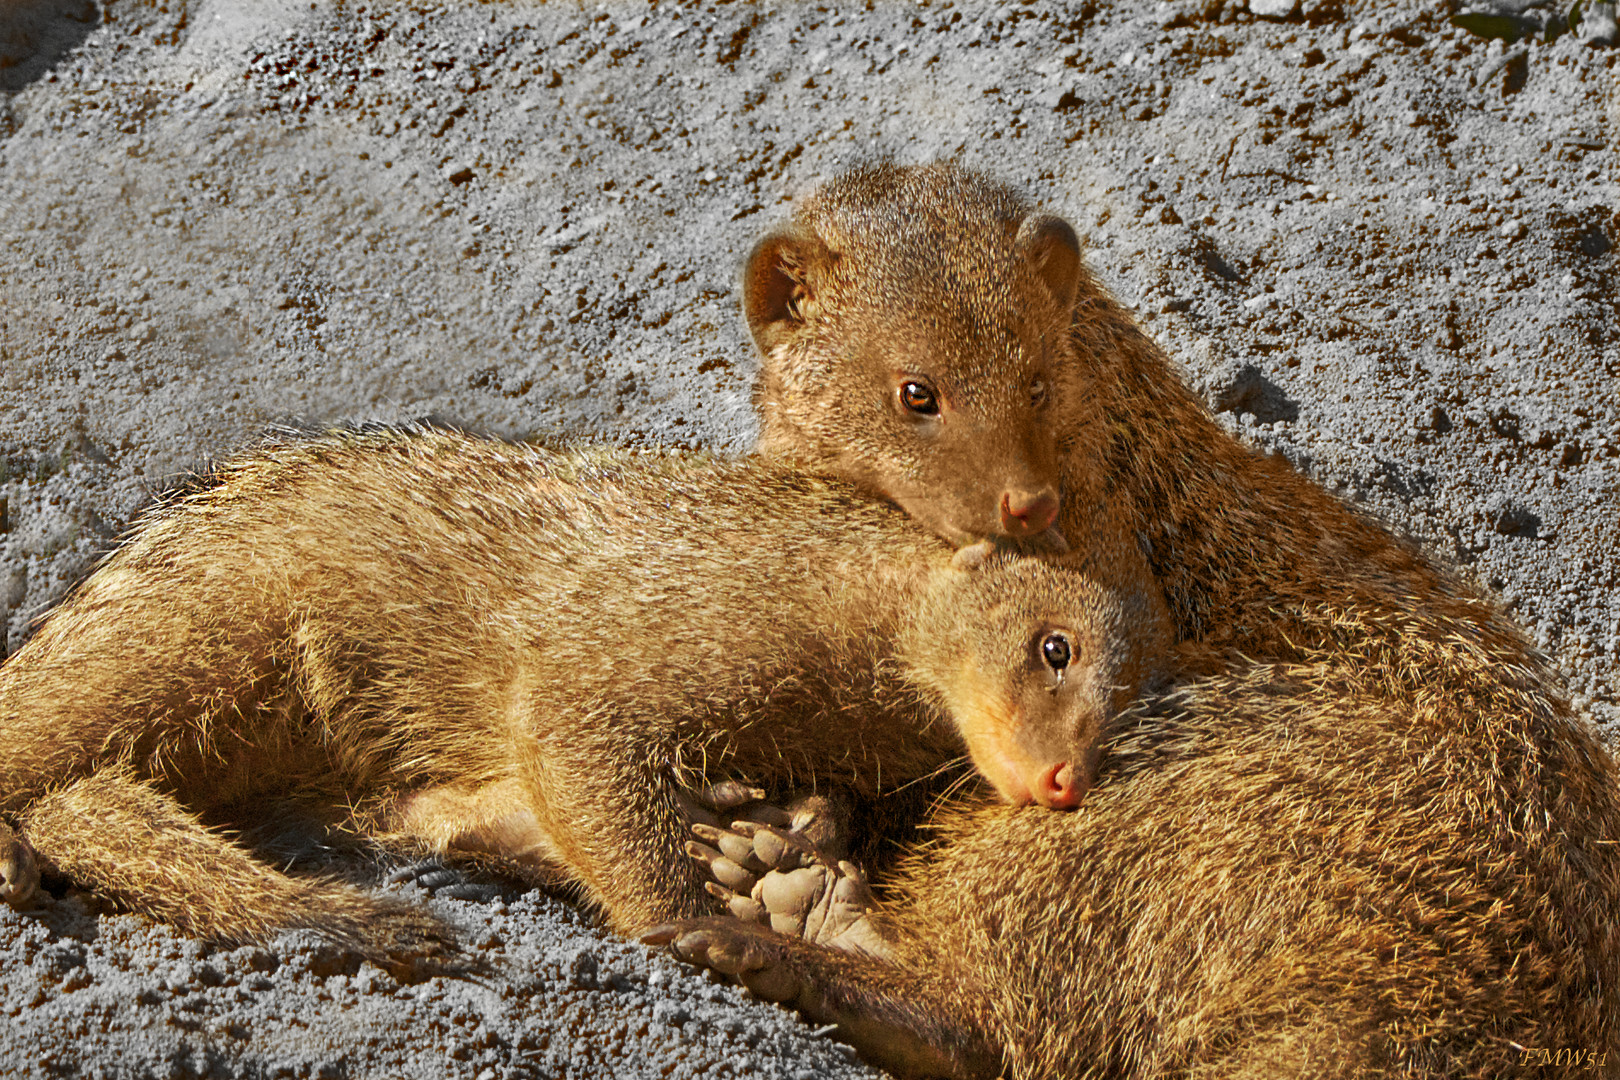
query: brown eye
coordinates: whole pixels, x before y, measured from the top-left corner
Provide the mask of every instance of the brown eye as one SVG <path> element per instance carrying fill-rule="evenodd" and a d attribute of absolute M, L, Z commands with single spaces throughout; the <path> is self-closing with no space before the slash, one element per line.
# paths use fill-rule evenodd
<path fill-rule="evenodd" d="M 1047 387 L 1044 379 L 1036 378 L 1030 385 L 1030 396 L 1032 406 L 1037 407 L 1044 405 L 1047 399 Z"/>
<path fill-rule="evenodd" d="M 900 386 L 899 391 L 900 402 L 907 411 L 926 416 L 933 416 L 939 414 L 939 405 L 936 393 L 931 387 L 924 383 L 913 381 L 908 381 Z"/>
<path fill-rule="evenodd" d="M 1054 632 L 1045 636 L 1041 643 L 1041 655 L 1048 667 L 1060 674 L 1069 666 L 1072 658 L 1072 649 L 1068 639 L 1064 634 Z"/>

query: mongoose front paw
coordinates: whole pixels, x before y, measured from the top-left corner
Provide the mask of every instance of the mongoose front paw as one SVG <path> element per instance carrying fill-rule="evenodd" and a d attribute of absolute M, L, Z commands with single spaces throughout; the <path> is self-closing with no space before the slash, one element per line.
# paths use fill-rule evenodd
<path fill-rule="evenodd" d="M 799 976 L 788 963 L 788 953 L 781 938 L 763 927 L 726 917 L 687 920 L 655 927 L 643 933 L 641 940 L 648 945 L 668 945 L 675 956 L 688 963 L 708 968 L 738 981 L 763 1000 L 781 1003 L 795 1003 L 805 989 Z"/>
<path fill-rule="evenodd" d="M 6 825 L 0 823 L 0 899 L 17 911 L 31 908 L 38 893 L 40 878 L 37 862 L 30 847 Z"/>
<path fill-rule="evenodd" d="M 733 780 L 726 780 L 699 788 L 677 790 L 677 799 L 680 811 L 690 824 L 698 825 L 719 826 L 726 815 L 740 807 L 761 802 L 766 796 L 765 790 Z"/>
<path fill-rule="evenodd" d="M 708 891 L 724 902 L 734 917 L 816 945 L 877 956 L 886 954 L 885 941 L 870 918 L 872 896 L 863 872 L 852 862 L 827 858 L 800 836 L 780 828 L 737 822 L 730 832 L 696 825 L 693 830 L 709 845 L 690 843 L 686 849 L 692 857 L 706 864 L 714 880 L 705 884 Z"/>

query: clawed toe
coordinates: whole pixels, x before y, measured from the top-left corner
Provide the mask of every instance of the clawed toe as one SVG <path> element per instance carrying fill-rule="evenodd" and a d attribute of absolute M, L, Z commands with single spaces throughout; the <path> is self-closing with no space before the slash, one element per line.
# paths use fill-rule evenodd
<path fill-rule="evenodd" d="M 756 857 L 753 843 L 749 837 L 708 825 L 696 824 L 691 828 L 695 834 L 737 865 L 755 873 L 764 872 L 768 867 Z"/>
<path fill-rule="evenodd" d="M 486 903 L 497 899 L 502 891 L 499 885 L 471 880 L 464 872 L 435 860 L 427 860 L 394 870 L 384 880 L 391 885 L 413 885 L 423 889 L 436 898 L 447 898 Z"/>
<path fill-rule="evenodd" d="M 683 848 L 688 856 L 705 865 L 716 882 L 735 892 L 749 892 L 757 881 L 756 875 L 726 856 L 721 851 L 693 841 L 688 841 Z"/>

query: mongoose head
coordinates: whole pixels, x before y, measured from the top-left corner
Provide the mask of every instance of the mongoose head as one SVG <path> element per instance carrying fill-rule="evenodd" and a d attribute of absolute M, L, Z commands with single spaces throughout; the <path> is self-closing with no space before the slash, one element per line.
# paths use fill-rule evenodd
<path fill-rule="evenodd" d="M 1007 802 L 1068 810 L 1078 805 L 1096 778 L 1102 738 L 1112 718 L 1136 697 L 1143 683 L 1170 645 L 1168 618 L 1158 589 L 1132 575 L 1130 586 L 1109 585 L 1094 575 L 1044 560 L 999 553 L 972 569 L 954 569 L 937 581 L 915 623 L 907 651 L 917 680 L 939 698 L 967 744 L 973 763 Z"/>
<path fill-rule="evenodd" d="M 1060 511 L 1059 437 L 1053 418 L 1070 412 L 1059 405 L 1074 393 L 1068 330 L 1082 273 L 1079 242 L 1069 224 L 1040 214 L 1008 189 L 950 164 L 908 168 L 886 165 L 848 173 L 823 185 L 798 205 L 789 224 L 760 242 L 749 259 L 743 287 L 745 315 L 763 359 L 756 399 L 763 421 L 760 451 L 840 475 L 896 503 L 943 538 L 960 545 L 994 537 L 1029 538 L 1051 529 Z"/>

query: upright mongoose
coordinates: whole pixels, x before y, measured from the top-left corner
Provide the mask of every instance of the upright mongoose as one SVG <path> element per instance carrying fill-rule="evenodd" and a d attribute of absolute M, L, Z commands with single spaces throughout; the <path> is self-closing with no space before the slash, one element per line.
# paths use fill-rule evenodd
<path fill-rule="evenodd" d="M 497 856 L 533 876 L 571 879 L 623 930 L 717 909 L 688 857 L 683 797 L 731 775 L 762 785 L 829 785 L 868 796 L 933 773 L 967 749 L 1005 798 L 1072 807 L 1090 781 L 1101 724 L 1131 696 L 1165 634 L 1162 604 L 1139 559 L 1105 550 L 1083 570 L 1007 556 L 962 570 L 948 545 L 844 485 L 755 461 L 604 451 L 549 452 L 441 431 L 379 430 L 275 445 L 228 462 L 190 492 L 159 505 L 0 670 L 0 814 L 0 897 L 25 904 L 38 879 L 34 856 L 71 879 L 202 936 L 243 941 L 284 926 L 311 926 L 392 963 L 445 946 L 424 913 L 336 884 L 284 876 L 211 827 L 240 826 L 289 801 L 350 834 Z"/>
<path fill-rule="evenodd" d="M 1522 1048 L 1576 1048 L 1620 1069 L 1620 777 L 1587 721 L 1573 713 L 1549 664 L 1494 604 L 1277 460 L 1259 455 L 1221 431 L 1157 348 L 1085 271 L 1070 233 L 1004 187 L 952 165 L 866 168 L 826 184 L 757 250 L 747 274 L 745 308 L 762 353 L 763 448 L 883 492 L 949 539 L 1028 533 L 1006 510 L 1023 480 L 985 489 L 965 463 L 1021 445 L 1059 447 L 1060 528 L 1073 543 L 1093 519 L 1114 519 L 1141 549 L 1164 589 L 1179 641 L 1224 659 L 1224 671 L 1145 703 L 1116 741 L 1083 811 L 1059 817 L 964 804 L 937 821 L 935 844 L 890 882 L 876 921 L 890 937 L 884 960 L 820 949 L 730 920 L 667 930 L 684 953 L 742 975 L 763 992 L 840 1025 L 868 1054 L 905 1074 L 1052 1076 L 1503 1076 L 1544 1072 Z M 1038 385 L 1046 396 L 1017 411 L 1010 387 Z M 999 386 L 993 408 L 972 390 Z"/>

